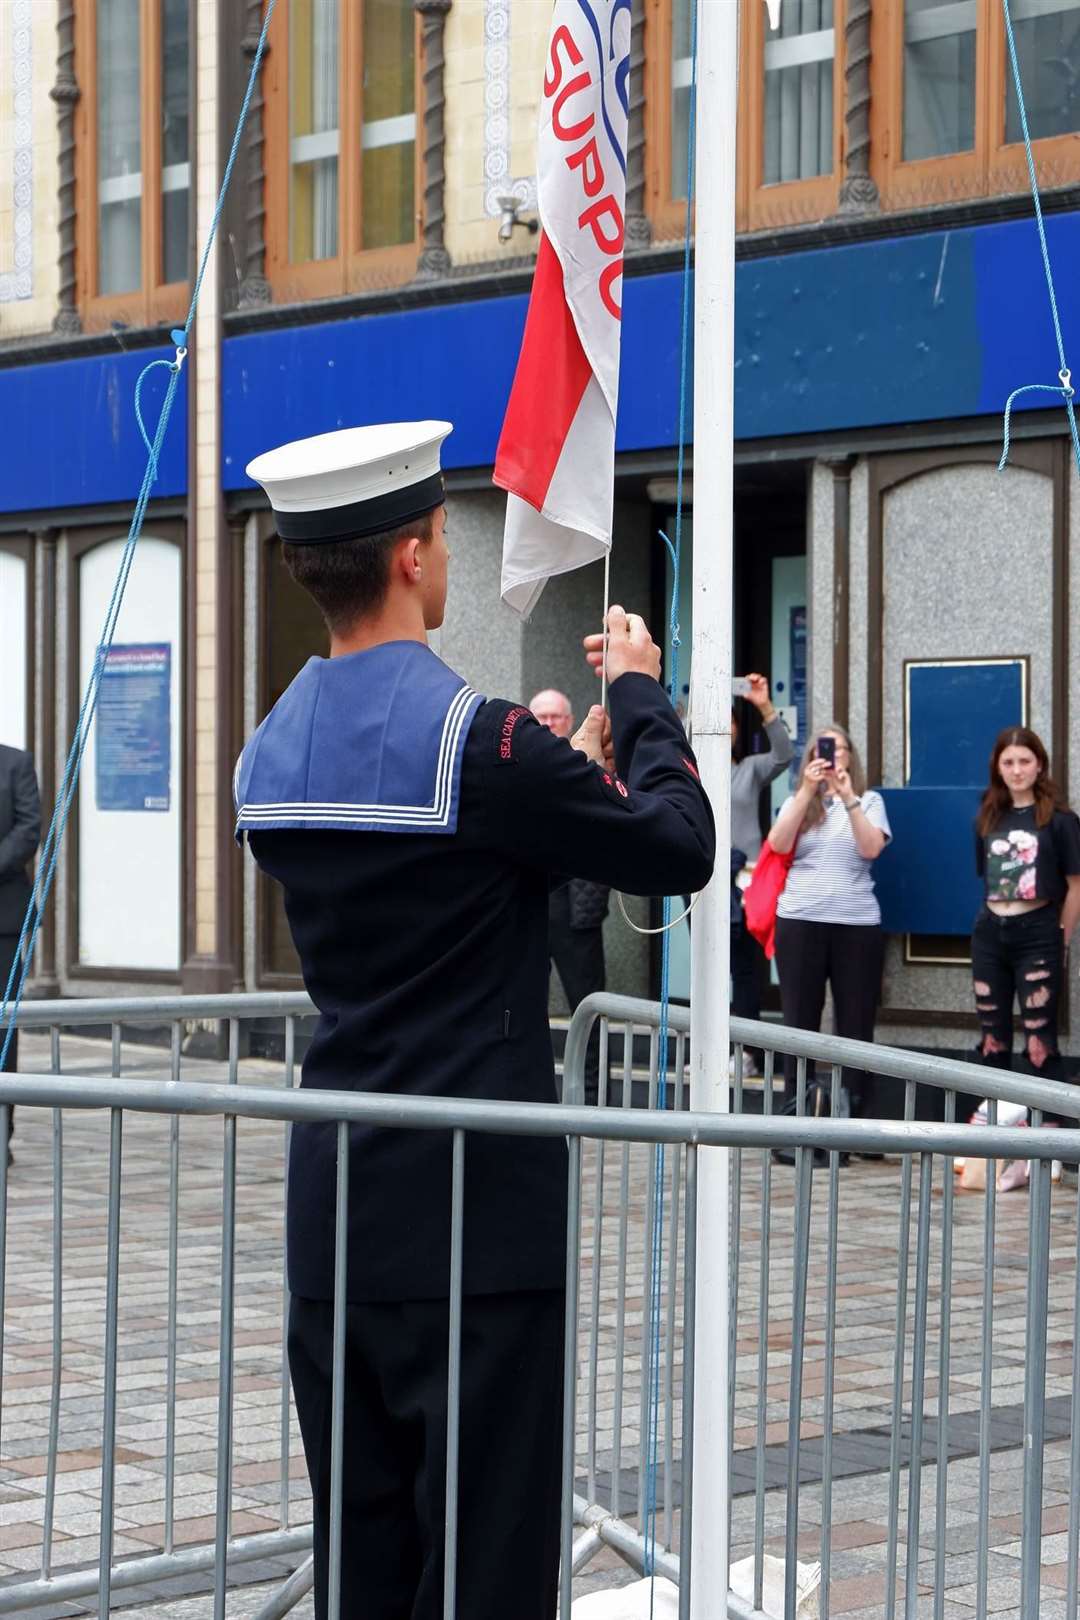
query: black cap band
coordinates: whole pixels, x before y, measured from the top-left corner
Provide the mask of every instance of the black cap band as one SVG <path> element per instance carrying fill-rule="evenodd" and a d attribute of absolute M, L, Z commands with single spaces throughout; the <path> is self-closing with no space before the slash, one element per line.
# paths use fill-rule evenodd
<path fill-rule="evenodd" d="M 311 544 L 328 543 L 363 537 L 392 530 L 427 514 L 443 504 L 445 496 L 442 474 L 436 473 L 419 482 L 390 489 L 386 493 L 349 505 L 312 511 L 296 512 L 275 511 L 277 532 L 284 542 Z"/>

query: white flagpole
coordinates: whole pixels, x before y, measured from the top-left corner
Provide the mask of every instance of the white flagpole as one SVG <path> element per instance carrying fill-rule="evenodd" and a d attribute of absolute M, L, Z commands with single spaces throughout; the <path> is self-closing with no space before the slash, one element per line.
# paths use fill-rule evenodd
<path fill-rule="evenodd" d="M 715 876 L 696 908 L 692 939 L 692 1033 L 691 1107 L 698 1110 L 729 1111 L 729 895 L 732 624 L 734 277 L 738 7 L 734 0 L 698 0 L 698 59 L 696 181 L 693 620 L 694 745 L 718 825 Z M 729 1578 L 728 1506 L 729 1383 L 735 1372 L 729 1364 L 729 1151 L 705 1148 L 699 1156 L 695 1333 L 694 1488 L 692 1501 L 690 1611 L 693 1620 L 724 1620 Z"/>

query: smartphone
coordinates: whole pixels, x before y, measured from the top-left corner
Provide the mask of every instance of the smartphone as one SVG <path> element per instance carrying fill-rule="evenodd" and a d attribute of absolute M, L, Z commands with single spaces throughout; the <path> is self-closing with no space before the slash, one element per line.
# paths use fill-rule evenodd
<path fill-rule="evenodd" d="M 822 736 L 816 742 L 816 753 L 818 758 L 825 762 L 829 769 L 835 769 L 836 747 L 835 737 L 830 736 Z"/>
<path fill-rule="evenodd" d="M 732 679 L 732 694 L 733 698 L 749 698 L 751 693 L 751 684 L 748 677 L 742 677 L 734 676 Z"/>

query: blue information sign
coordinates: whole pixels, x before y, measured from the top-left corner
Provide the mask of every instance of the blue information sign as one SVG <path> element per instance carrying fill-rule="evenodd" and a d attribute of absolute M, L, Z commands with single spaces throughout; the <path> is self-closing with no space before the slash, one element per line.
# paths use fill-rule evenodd
<path fill-rule="evenodd" d="M 171 712 L 171 645 L 167 644 L 114 645 L 107 653 L 98 696 L 96 750 L 96 802 L 100 811 L 169 811 L 170 800 Z"/>
<path fill-rule="evenodd" d="M 803 605 L 790 609 L 790 650 L 791 702 L 797 712 L 797 741 L 800 746 L 806 742 L 807 722 L 807 608 Z"/>

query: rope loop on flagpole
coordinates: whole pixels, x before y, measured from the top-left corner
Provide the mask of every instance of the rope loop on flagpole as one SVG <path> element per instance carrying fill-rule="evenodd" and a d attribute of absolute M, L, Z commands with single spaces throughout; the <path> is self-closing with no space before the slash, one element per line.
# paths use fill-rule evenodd
<path fill-rule="evenodd" d="M 654 936 L 667 935 L 679 923 L 689 918 L 690 914 L 697 904 L 703 890 L 691 896 L 688 904 L 678 916 L 655 927 L 648 927 L 638 924 L 628 915 L 623 894 L 617 891 L 616 896 L 621 915 L 628 926 L 636 933 L 643 936 Z"/>

